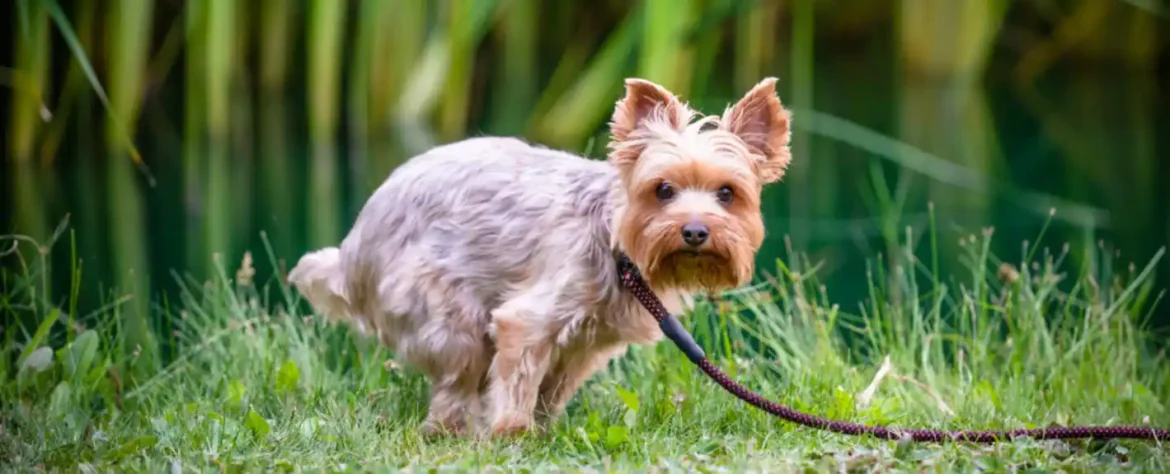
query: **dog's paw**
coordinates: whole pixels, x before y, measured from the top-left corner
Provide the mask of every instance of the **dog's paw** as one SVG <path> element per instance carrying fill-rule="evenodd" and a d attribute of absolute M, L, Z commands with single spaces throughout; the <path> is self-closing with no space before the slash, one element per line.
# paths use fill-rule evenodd
<path fill-rule="evenodd" d="M 491 428 L 491 433 L 493 437 L 512 437 L 521 435 L 533 431 L 534 427 L 532 417 L 517 413 L 510 413 L 500 417 L 493 422 Z"/>

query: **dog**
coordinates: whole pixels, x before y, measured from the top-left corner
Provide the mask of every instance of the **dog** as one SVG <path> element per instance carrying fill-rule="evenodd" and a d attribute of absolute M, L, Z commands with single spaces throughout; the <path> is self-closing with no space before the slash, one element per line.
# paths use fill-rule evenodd
<path fill-rule="evenodd" d="M 790 112 L 782 106 L 772 77 L 762 80 L 720 116 L 702 116 L 661 85 L 631 77 L 612 114 L 608 158 L 598 161 L 504 137 L 476 137 L 432 148 L 397 167 L 364 205 L 341 245 L 308 252 L 299 260 L 287 278 L 317 312 L 374 336 L 431 381 L 431 395 L 422 433 L 512 435 L 532 430 L 557 417 L 585 381 L 633 344 L 653 344 L 663 336 L 655 321 L 619 283 L 616 258 L 624 253 L 637 265 L 656 294 L 677 314 L 693 304 L 693 295 L 738 287 L 752 280 L 755 256 L 765 236 L 759 202 L 763 185 L 781 180 L 790 162 Z"/>

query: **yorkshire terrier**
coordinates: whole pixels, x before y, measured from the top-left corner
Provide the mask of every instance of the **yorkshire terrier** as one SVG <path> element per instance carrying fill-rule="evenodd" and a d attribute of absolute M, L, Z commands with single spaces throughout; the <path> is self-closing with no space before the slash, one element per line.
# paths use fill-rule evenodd
<path fill-rule="evenodd" d="M 752 279 L 755 255 L 765 236 L 759 202 L 763 185 L 781 180 L 790 161 L 790 115 L 775 93 L 775 78 L 766 78 L 720 116 L 702 116 L 663 87 L 642 79 L 629 79 L 612 115 L 608 160 L 593 160 L 508 138 L 478 137 L 436 147 L 399 166 L 367 201 L 341 246 L 320 249 L 304 255 L 287 277 L 316 311 L 374 336 L 431 380 L 430 403 L 422 431 L 430 434 L 487 431 L 490 436 L 525 432 L 557 416 L 587 379 L 632 344 L 652 344 L 663 336 L 655 321 L 619 283 L 616 258 L 623 253 L 636 264 L 655 292 L 675 314 L 693 303 L 692 295 L 741 286 Z"/>

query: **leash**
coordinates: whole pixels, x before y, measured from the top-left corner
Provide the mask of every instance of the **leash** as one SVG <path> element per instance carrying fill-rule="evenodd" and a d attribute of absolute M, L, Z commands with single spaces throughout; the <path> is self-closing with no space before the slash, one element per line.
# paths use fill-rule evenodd
<path fill-rule="evenodd" d="M 851 435 L 869 435 L 888 440 L 899 440 L 906 438 L 921 442 L 965 441 L 979 443 L 992 443 L 1003 440 L 1022 437 L 1038 439 L 1123 438 L 1154 440 L 1170 440 L 1170 429 L 1134 426 L 1104 426 L 1058 427 L 996 431 L 969 430 L 949 431 L 922 429 L 903 429 L 864 425 L 828 419 L 804 413 L 766 399 L 731 379 L 707 359 L 703 350 L 675 317 L 667 311 L 664 305 L 650 289 L 637 268 L 625 254 L 618 257 L 618 268 L 622 283 L 651 314 L 656 320 L 664 334 L 675 343 L 688 359 L 727 391 L 749 404 L 790 422 L 818 429 Z"/>

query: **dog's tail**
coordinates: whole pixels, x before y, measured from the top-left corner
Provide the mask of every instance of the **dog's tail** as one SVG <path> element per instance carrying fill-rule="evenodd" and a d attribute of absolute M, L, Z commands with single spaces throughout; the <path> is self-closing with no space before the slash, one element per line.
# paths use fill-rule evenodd
<path fill-rule="evenodd" d="M 328 318 L 340 321 L 351 321 L 353 314 L 347 290 L 346 275 L 341 263 L 340 252 L 337 247 L 327 247 L 305 254 L 288 274 L 288 280 L 309 302 L 315 311 L 322 314 Z"/>

